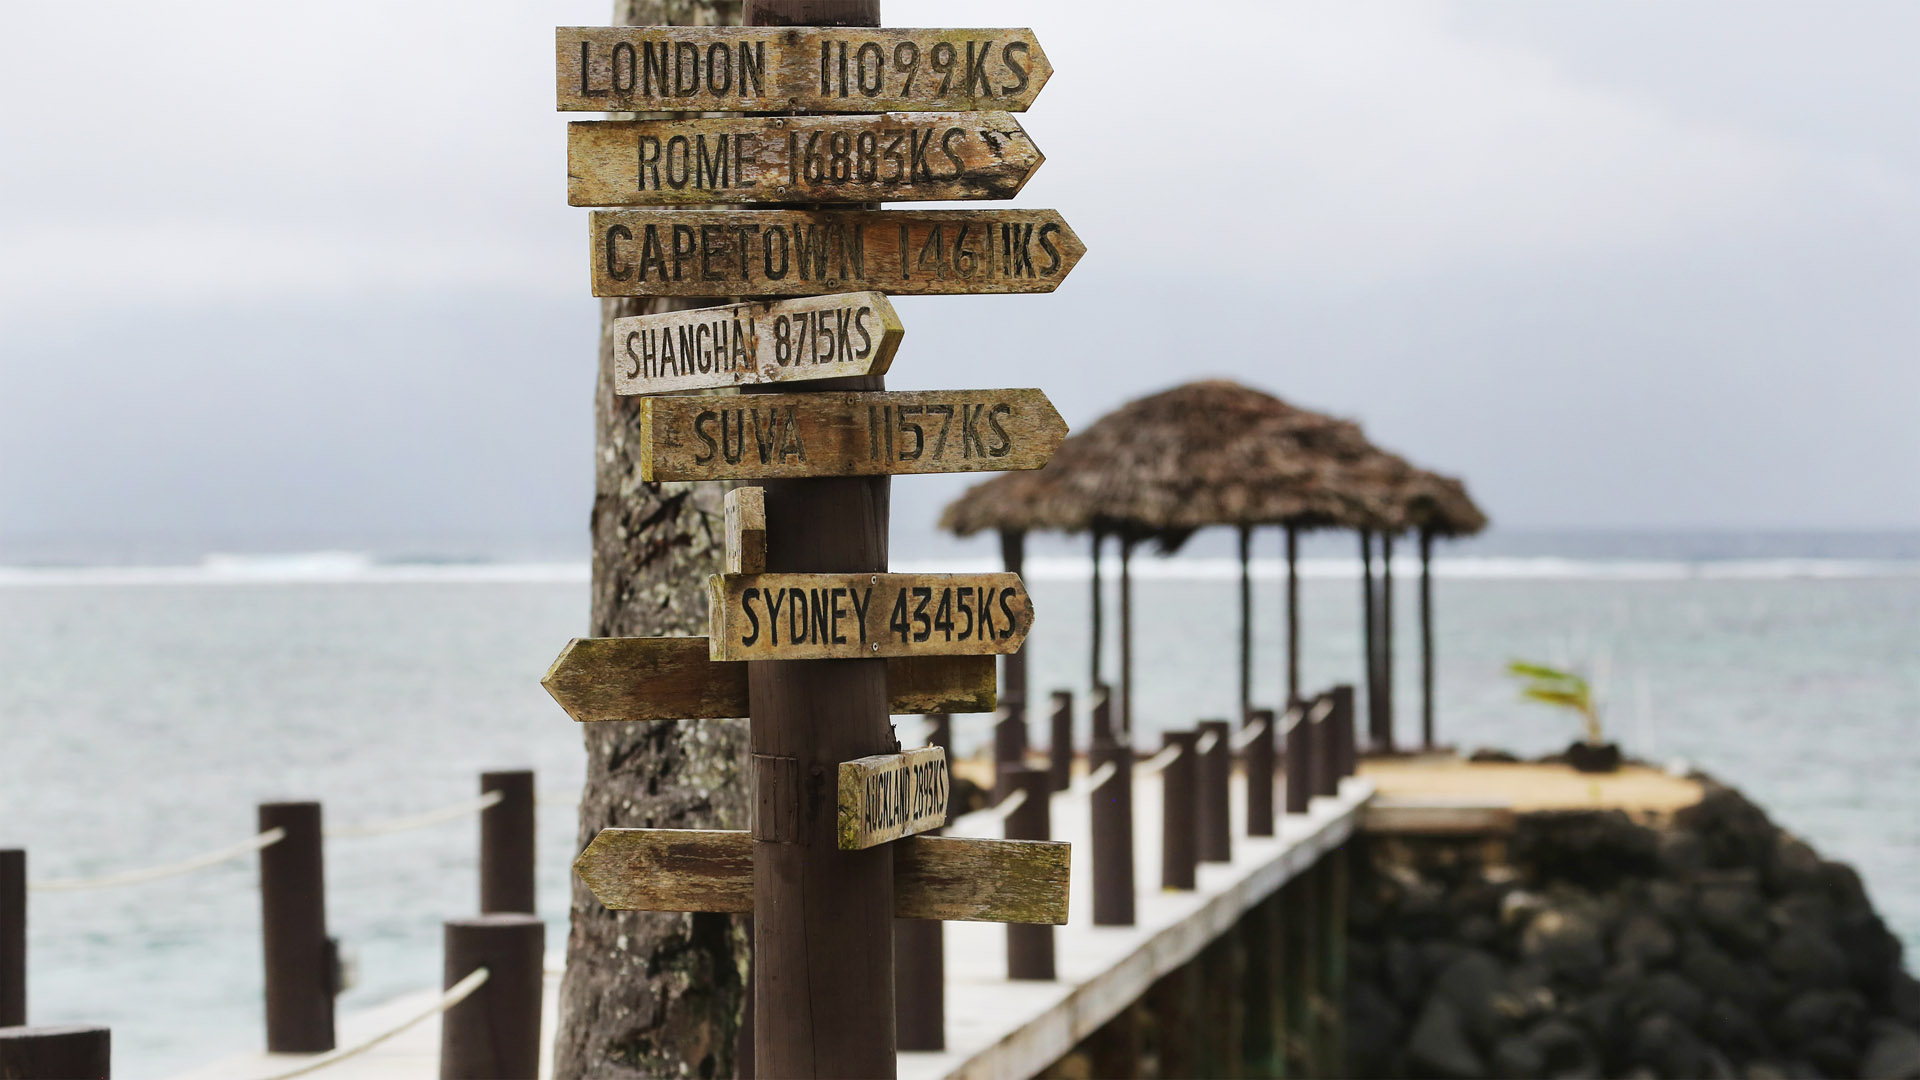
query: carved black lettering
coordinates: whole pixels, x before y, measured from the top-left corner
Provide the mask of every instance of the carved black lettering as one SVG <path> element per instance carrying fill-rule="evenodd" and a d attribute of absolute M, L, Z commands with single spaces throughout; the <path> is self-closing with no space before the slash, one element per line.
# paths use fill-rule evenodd
<path fill-rule="evenodd" d="M 715 97 L 723 96 L 731 89 L 733 77 L 732 66 L 732 54 L 724 43 L 714 43 L 708 47 L 706 61 L 706 74 L 709 93 Z"/>
<path fill-rule="evenodd" d="M 986 63 L 990 55 L 992 40 L 978 41 L 970 40 L 966 42 L 966 77 L 965 94 L 991 98 L 994 92 L 986 72 Z"/>
<path fill-rule="evenodd" d="M 753 601 L 759 597 L 760 590 L 756 587 L 748 587 L 742 591 L 742 611 L 749 623 L 748 631 L 742 638 L 742 645 L 753 645 L 758 638 L 760 631 L 759 617 L 753 611 Z"/>
<path fill-rule="evenodd" d="M 639 281 L 646 282 L 649 269 L 656 271 L 661 281 L 665 282 L 668 278 L 663 249 L 657 225 L 647 224 L 643 231 L 643 247 L 639 269 Z"/>
<path fill-rule="evenodd" d="M 1038 241 L 1041 248 L 1050 258 L 1049 263 L 1040 268 L 1040 275 L 1049 277 L 1058 271 L 1062 263 L 1062 255 L 1050 240 L 1050 233 L 1058 233 L 1061 227 L 1057 224 L 1050 222 L 1041 225 L 1038 234 Z"/>
<path fill-rule="evenodd" d="M 616 243 L 623 240 L 630 242 L 633 238 L 632 231 L 623 225 L 614 225 L 608 229 L 604 239 L 606 272 L 612 280 L 625 281 L 631 277 L 633 272 L 632 267 L 619 258 Z"/>
<path fill-rule="evenodd" d="M 637 73 L 635 51 L 631 42 L 616 42 L 612 49 L 610 77 L 612 90 L 622 96 L 630 95 L 635 85 Z M 625 80 L 621 79 L 624 66 Z"/>
<path fill-rule="evenodd" d="M 592 97 L 605 96 L 610 92 L 605 88 L 594 88 L 589 85 L 590 57 L 590 43 L 582 39 L 580 43 L 580 91 L 582 95 Z"/>
<path fill-rule="evenodd" d="M 690 42 L 678 42 L 676 46 L 674 56 L 674 97 L 690 97 L 698 91 L 700 79 L 700 64 L 701 58 L 698 46 Z"/>
<path fill-rule="evenodd" d="M 641 91 L 642 96 L 651 97 L 658 96 L 663 97 L 671 95 L 668 72 L 671 45 L 667 41 L 662 41 L 654 44 L 643 44 Z"/>
<path fill-rule="evenodd" d="M 758 96 L 763 93 L 763 79 L 766 62 L 765 51 L 767 44 L 763 41 L 751 43 L 753 52 L 749 53 L 749 44 L 745 42 L 740 43 L 739 61 L 740 75 L 740 92 L 742 96 L 751 95 Z"/>
<path fill-rule="evenodd" d="M 1029 69 L 1014 59 L 1016 49 L 1023 58 L 1029 56 L 1030 50 L 1026 42 L 1015 41 L 1005 45 L 1002 51 L 1002 61 L 1006 68 L 1017 77 L 1014 83 L 1000 86 L 1000 93 L 1004 96 L 1018 95 L 1024 91 L 1029 83 Z"/>
<path fill-rule="evenodd" d="M 693 426 L 694 434 L 705 446 L 704 452 L 696 455 L 694 460 L 696 464 L 703 464 L 713 460 L 718 450 L 717 446 L 711 434 L 706 430 L 707 426 L 719 419 L 719 414 L 712 410 L 704 410 L 696 416 Z"/>
<path fill-rule="evenodd" d="M 675 281 L 683 280 L 683 264 L 695 255 L 695 234 L 691 225 L 672 225 L 672 253 L 673 265 L 672 276 Z M 671 151 L 669 151 L 669 163 L 671 159 Z M 671 174 L 669 170 L 669 179 L 671 183 Z"/>
<path fill-rule="evenodd" d="M 1010 435 L 1000 422 L 999 417 L 1010 415 L 1011 407 L 1006 403 L 996 403 L 988 411 L 987 419 L 990 428 L 999 440 L 986 448 L 988 456 L 996 457 L 1005 456 L 1009 452 L 1011 444 Z"/>
<path fill-rule="evenodd" d="M 721 281 L 725 277 L 724 272 L 712 268 L 714 259 L 726 255 L 726 241 L 724 235 L 724 227 L 719 225 L 701 225 L 700 230 L 700 276 L 703 281 Z"/>

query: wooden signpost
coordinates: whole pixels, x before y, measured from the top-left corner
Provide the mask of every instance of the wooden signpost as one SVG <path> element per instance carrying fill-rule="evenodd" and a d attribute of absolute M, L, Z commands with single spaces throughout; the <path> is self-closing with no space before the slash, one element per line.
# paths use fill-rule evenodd
<path fill-rule="evenodd" d="M 904 330 L 886 296 L 872 291 L 772 302 L 749 303 L 618 319 L 613 322 L 615 393 L 622 395 L 646 395 L 742 385 L 882 374 L 888 369 Z"/>
<path fill-rule="evenodd" d="M 560 111 L 659 112 L 663 111 L 869 113 L 905 110 L 1026 110 L 1053 71 L 1030 29 L 947 29 L 683 27 L 563 27 L 556 30 L 557 100 Z"/>
<path fill-rule="evenodd" d="M 941 827 L 945 822 L 949 789 L 946 750 L 931 745 L 897 754 L 875 755 L 839 765 L 839 802 L 838 825 L 839 847 L 844 850 L 859 850 Z"/>
<path fill-rule="evenodd" d="M 847 659 L 965 654 L 1011 654 L 1021 647 L 1033 622 L 1031 599 L 1016 574 L 768 574 L 714 575 L 709 578 L 709 655 L 715 661 Z"/>
<path fill-rule="evenodd" d="M 650 481 L 672 481 L 1028 470 L 1042 467 L 1066 436 L 1066 425 L 1045 395 L 1037 389 L 902 391 L 651 397 L 642 401 L 641 477 Z"/>
<path fill-rule="evenodd" d="M 1032 602 L 1017 575 L 886 573 L 890 475 L 1041 468 L 1066 435 L 1065 423 L 1038 389 L 884 392 L 884 378 L 904 332 L 884 294 L 1050 293 L 1086 249 L 1055 211 L 818 209 L 823 204 L 1013 197 L 1043 161 L 1017 120 L 1052 72 L 1029 30 L 786 26 L 812 7 L 745 0 L 742 27 L 564 27 L 555 32 L 559 109 L 682 116 L 573 123 L 569 130 L 569 202 L 623 208 L 589 214 L 593 295 L 607 297 L 747 297 L 767 300 L 614 320 L 611 359 L 616 392 L 641 396 L 641 481 L 758 480 L 725 496 L 725 573 L 710 577 L 707 638 L 574 640 L 542 681 L 578 721 L 750 717 L 753 829 L 742 831 L 603 829 L 575 862 L 576 871 L 609 909 L 754 913 L 754 1063 L 762 1076 L 893 1076 L 893 918 L 1059 924 L 1067 920 L 1068 844 L 919 835 L 944 824 L 950 783 L 944 747 L 899 750 L 887 713 L 991 711 L 996 657 L 1019 649 L 1032 625 Z M 878 21 L 878 3 L 848 0 L 831 17 L 844 24 Z M 812 383 L 812 393 L 763 393 L 784 383 Z M 694 113 L 845 115 L 695 117 Z M 701 209 L 772 204 L 809 209 Z"/>
<path fill-rule="evenodd" d="M 575 206 L 700 205 L 772 203 L 859 203 L 886 200 L 1006 199 L 1015 196 L 1044 159 L 1015 118 L 1007 112 L 895 113 L 873 115 L 577 122 L 568 125 L 569 202 Z"/>
<path fill-rule="evenodd" d="M 1086 248 L 1056 212 L 1049 210 L 837 211 L 745 210 L 598 210 L 589 215 L 594 296 L 805 296 L 870 289 L 891 294 L 970 294 L 1052 292 L 1083 255 Z"/>

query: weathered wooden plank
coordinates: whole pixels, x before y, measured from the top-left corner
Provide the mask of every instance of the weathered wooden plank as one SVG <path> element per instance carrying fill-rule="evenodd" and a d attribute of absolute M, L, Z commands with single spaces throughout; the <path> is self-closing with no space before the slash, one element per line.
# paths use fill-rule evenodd
<path fill-rule="evenodd" d="M 753 384 L 802 381 L 886 373 L 903 335 L 903 326 L 884 294 L 857 291 L 773 302 L 757 302 L 614 319 L 614 392 L 621 395 L 658 394 Z"/>
<path fill-rule="evenodd" d="M 1004 654 L 1016 651 L 1025 640 L 1033 619 L 1031 599 L 1017 575 L 1008 573 L 966 574 L 784 574 L 712 575 L 709 579 L 710 657 L 715 660 L 838 659 L 915 655 Z"/>
<path fill-rule="evenodd" d="M 705 637 L 671 638 L 583 638 L 571 640 L 544 677 L 541 683 L 574 720 L 583 722 L 667 720 L 742 717 L 749 711 L 746 667 L 711 661 Z M 997 705 L 997 663 L 992 655 L 898 656 L 887 661 L 889 709 L 894 714 L 993 712 Z"/>
<path fill-rule="evenodd" d="M 1064 842 L 1007 840 L 940 836 L 909 836 L 894 846 L 895 917 L 934 920 L 1066 924 L 1069 892 L 1070 845 Z M 752 911 L 752 837 L 746 830 L 603 829 L 574 862 L 575 871 L 603 905 L 614 910 L 696 911 L 740 913 Z"/>
<path fill-rule="evenodd" d="M 844 392 L 650 397 L 642 400 L 641 478 L 651 481 L 747 479 L 1028 470 L 1043 467 L 1066 436 L 1067 425 L 1041 390 L 1021 389 Z"/>
<path fill-rule="evenodd" d="M 846 116 L 701 118 L 696 119 L 574 122 L 568 128 L 568 203 L 584 206 L 861 203 L 885 201 L 1012 199 L 1045 159 L 1017 120 L 1007 112 L 893 113 Z"/>
<path fill-rule="evenodd" d="M 838 779 L 838 844 L 842 850 L 859 850 L 941 827 L 946 817 L 949 783 L 946 752 L 943 747 L 927 746 L 895 754 L 869 756 L 840 764 Z"/>
<path fill-rule="evenodd" d="M 596 210 L 589 215 L 592 287 L 594 296 L 806 296 L 861 290 L 899 294 L 971 294 L 1051 292 L 1078 262 L 1086 248 L 1056 211 L 1003 209 L 957 210 L 730 211 L 670 210 Z"/>
<path fill-rule="evenodd" d="M 557 109 L 563 111 L 664 112 L 783 112 L 866 113 L 905 110 L 958 111 L 1028 109 L 1053 70 L 1031 29 L 645 27 L 565 27 L 556 29 Z"/>
<path fill-rule="evenodd" d="M 764 490 L 759 487 L 743 487 L 729 490 L 724 497 L 724 566 L 727 573 L 760 573 L 766 569 L 766 531 Z"/>

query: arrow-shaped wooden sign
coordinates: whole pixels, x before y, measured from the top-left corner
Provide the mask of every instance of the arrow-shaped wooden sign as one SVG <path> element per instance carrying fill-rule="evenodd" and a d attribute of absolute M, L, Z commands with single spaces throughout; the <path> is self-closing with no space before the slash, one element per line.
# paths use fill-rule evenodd
<path fill-rule="evenodd" d="M 1067 921 L 1070 849 L 1069 843 L 913 835 L 893 845 L 896 918 L 1062 925 Z M 753 911 L 752 837 L 748 831 L 624 829 L 603 829 L 575 861 L 575 871 L 604 906 L 614 910 L 689 911 L 743 913 Z"/>
<path fill-rule="evenodd" d="M 622 395 L 645 395 L 753 384 L 800 381 L 886 373 L 903 334 L 903 327 L 888 300 L 878 292 L 856 292 L 773 302 L 758 302 L 615 319 L 612 325 L 615 393 Z"/>
<path fill-rule="evenodd" d="M 967 654 L 1011 654 L 1021 647 L 1033 622 L 1032 602 L 1017 574 L 770 573 L 754 575 L 712 575 L 709 579 L 710 657 L 716 661 L 832 659 Z"/>
<path fill-rule="evenodd" d="M 647 27 L 562 27 L 556 30 L 557 106 L 560 111 L 658 112 L 760 112 L 871 113 L 902 110 L 1026 110 L 1053 71 L 1034 34 L 1027 29 Z"/>
<path fill-rule="evenodd" d="M 1012 198 L 1045 160 L 1016 119 L 1007 112 L 899 113 L 821 117 L 756 117 L 574 122 L 568 126 L 569 203 L 576 206 L 770 204 L 997 199 Z"/>
<path fill-rule="evenodd" d="M 594 296 L 805 296 L 860 290 L 898 294 L 971 294 L 1051 292 L 1072 269 L 1086 249 L 1055 210 L 994 209 L 933 211 L 852 210 L 836 211 L 597 210 L 589 215 L 592 284 Z"/>
<path fill-rule="evenodd" d="M 583 722 L 668 720 L 743 717 L 749 714 L 747 667 L 711 661 L 707 639 L 700 637 L 675 638 L 580 638 L 570 641 L 543 678 L 541 683 L 572 719 Z M 888 708 L 893 715 L 992 712 L 996 707 L 996 665 L 992 655 L 896 656 L 887 663 Z"/>
<path fill-rule="evenodd" d="M 842 850 L 859 850 L 942 827 L 946 818 L 949 789 L 949 779 L 946 752 L 943 747 L 929 746 L 894 754 L 875 755 L 841 763 L 838 772 L 838 844 Z"/>
<path fill-rule="evenodd" d="M 952 391 L 894 391 L 650 397 L 641 402 L 641 477 L 650 481 L 673 481 L 1026 470 L 1042 468 L 1066 436 L 1068 426 L 1038 388 Z"/>

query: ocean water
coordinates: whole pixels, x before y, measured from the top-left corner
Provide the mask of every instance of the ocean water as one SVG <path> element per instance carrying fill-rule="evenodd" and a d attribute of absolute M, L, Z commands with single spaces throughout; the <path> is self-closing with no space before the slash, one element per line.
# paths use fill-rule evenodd
<path fill-rule="evenodd" d="M 474 797 L 482 769 L 532 766 L 541 783 L 540 900 L 553 950 L 564 945 L 567 870 L 576 831 L 568 801 L 584 774 L 579 732 L 537 685 L 545 666 L 586 621 L 586 573 L 579 565 L 391 565 L 340 555 L 209 560 L 189 567 L 0 569 L 0 846 L 26 846 L 33 879 L 101 874 L 181 859 L 251 835 L 257 801 L 319 798 L 328 823 L 349 825 L 427 810 Z M 1510 657 L 1579 663 L 1602 680 L 1609 731 L 1641 757 L 1692 762 L 1744 788 L 1785 825 L 1861 869 L 1876 903 L 1911 949 L 1920 948 L 1920 583 L 1920 560 L 1908 541 L 1890 544 L 1804 543 L 1762 550 L 1568 542 L 1545 554 L 1485 545 L 1441 559 L 1435 581 L 1441 739 L 1535 753 L 1564 745 L 1576 733 L 1568 718 L 1520 702 L 1502 669 Z M 262 1044 L 256 861 L 246 858 L 175 879 L 110 890 L 33 894 L 30 915 L 30 1019 L 112 1024 L 119 1076 L 155 1077 Z M 442 920 L 475 910 L 477 824 L 468 818 L 407 833 L 327 842 L 328 920 L 359 969 L 343 1010 L 436 984 Z M 1135 722 L 1145 733 L 1232 712 L 1236 692 L 1237 568 L 1205 557 L 1135 560 Z M 1028 649 L 1034 690 L 1087 689 L 1087 583 L 1084 559 L 1036 556 L 1027 573 L 1038 616 Z M 1319 551 L 1303 567 L 1303 675 L 1309 689 L 1358 673 L 1358 585 L 1354 559 Z M 1418 725 L 1417 612 L 1412 563 L 1401 561 L 1396 598 L 1399 732 L 1410 738 Z M 1256 563 L 1256 697 L 1271 704 L 1281 687 L 1279 566 Z M 956 717 L 957 750 L 987 741 L 988 717 Z M 1108 679 L 1114 679 L 1118 641 L 1108 641 Z M 908 568 L 963 569 L 964 558 Z"/>

